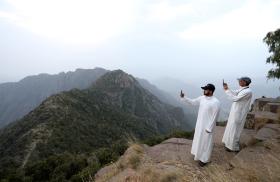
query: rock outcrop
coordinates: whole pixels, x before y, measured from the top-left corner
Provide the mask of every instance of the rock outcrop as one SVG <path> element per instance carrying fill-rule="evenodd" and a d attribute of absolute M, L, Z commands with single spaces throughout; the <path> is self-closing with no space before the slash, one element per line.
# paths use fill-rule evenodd
<path fill-rule="evenodd" d="M 241 150 L 238 154 L 225 151 L 224 147 L 221 141 L 225 127 L 216 126 L 214 141 L 214 147 L 211 159 L 211 163 L 202 168 L 198 166 L 197 162 L 193 160 L 193 156 L 190 153 L 192 141 L 187 139 L 177 138 L 172 138 L 165 141 L 160 144 L 154 146 L 150 146 L 137 144 L 132 145 L 118 161 L 100 170 L 95 176 L 95 182 L 101 182 L 105 181 L 114 182 L 120 182 L 124 181 L 129 182 L 135 181 L 144 182 L 149 181 L 153 182 L 168 181 L 208 181 L 219 182 L 254 181 L 280 181 L 280 158 L 279 154 L 280 150 L 280 124 L 278 119 L 270 119 L 275 115 L 279 116 L 279 102 L 275 99 L 257 99 L 252 109 L 252 112 L 247 116 L 251 118 L 252 129 L 244 129 L 242 133 L 240 142 Z"/>
<path fill-rule="evenodd" d="M 256 99 L 253 104 L 252 109 L 248 114 L 247 116 L 247 120 L 245 124 L 245 128 L 250 129 L 259 129 L 265 125 L 267 123 L 276 123 L 280 124 L 280 100 L 279 98 L 273 99 L 275 98 L 258 98 L 260 99 Z"/>

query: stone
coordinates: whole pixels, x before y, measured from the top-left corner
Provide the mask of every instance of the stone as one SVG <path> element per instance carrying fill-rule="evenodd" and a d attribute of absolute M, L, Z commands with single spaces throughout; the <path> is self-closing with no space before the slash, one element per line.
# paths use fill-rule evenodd
<path fill-rule="evenodd" d="M 280 103 L 280 101 L 274 98 L 258 98 L 260 99 L 256 99 L 254 102 L 253 107 L 253 111 L 264 111 L 264 108 L 267 103 Z"/>
<path fill-rule="evenodd" d="M 249 112 L 247 115 L 246 120 L 244 127 L 244 128 L 249 129 L 254 129 L 255 125 L 255 114 L 253 112 Z"/>
<path fill-rule="evenodd" d="M 265 126 L 258 131 L 255 137 L 256 139 L 260 140 L 264 140 L 275 139 L 280 138 L 280 124 L 266 124 Z"/>
<path fill-rule="evenodd" d="M 268 111 L 274 113 L 280 113 L 280 103 L 267 103 L 264 107 L 264 111 Z"/>
<path fill-rule="evenodd" d="M 279 140 L 271 139 L 266 141 L 258 143 L 252 146 L 243 149 L 229 162 L 232 167 L 231 173 L 234 174 L 236 181 L 260 181 L 267 182 L 276 181 L 280 181 L 280 173 L 279 175 L 280 167 L 280 158 L 279 154 L 280 150 L 280 145 Z"/>
<path fill-rule="evenodd" d="M 277 113 L 274 113 L 266 111 L 257 111 L 259 112 L 255 112 L 255 129 L 257 129 L 257 130 L 261 128 L 266 124 L 269 123 L 280 124 L 280 120 Z"/>

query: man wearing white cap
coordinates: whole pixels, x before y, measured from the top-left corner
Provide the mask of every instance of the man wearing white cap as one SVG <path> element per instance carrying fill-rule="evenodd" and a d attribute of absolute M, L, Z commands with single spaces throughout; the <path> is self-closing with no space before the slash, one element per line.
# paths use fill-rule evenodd
<path fill-rule="evenodd" d="M 207 84 L 206 86 L 202 87 L 201 87 L 204 91 L 204 92 L 203 96 L 201 96 L 195 99 L 191 99 L 184 96 L 186 95 L 181 91 L 181 99 L 185 102 L 194 105 L 199 105 L 199 109 L 198 114 L 192 146 L 191 153 L 195 156 L 194 159 L 199 161 L 199 165 L 202 167 L 208 163 L 209 162 L 213 147 L 213 135 L 220 108 L 220 104 L 219 100 L 215 97 L 214 98 L 213 94 L 215 90 L 215 86 L 212 84 Z"/>
<path fill-rule="evenodd" d="M 227 151 L 237 152 L 240 150 L 239 145 L 240 136 L 245 124 L 247 114 L 249 110 L 251 102 L 252 96 L 252 91 L 249 87 L 251 80 L 249 77 L 242 77 L 238 79 L 240 87 L 240 89 L 236 90 L 231 90 L 229 89 L 227 84 L 223 82 L 223 85 L 225 92 L 228 96 L 233 102 L 230 112 L 227 124 L 222 141 L 225 145 Z"/>

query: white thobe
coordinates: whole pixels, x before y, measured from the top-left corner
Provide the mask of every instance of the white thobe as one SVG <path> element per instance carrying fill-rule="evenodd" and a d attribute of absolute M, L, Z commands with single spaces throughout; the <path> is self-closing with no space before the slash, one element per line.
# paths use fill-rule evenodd
<path fill-rule="evenodd" d="M 205 163 L 209 162 L 213 147 L 213 134 L 220 108 L 220 104 L 219 100 L 215 97 L 213 96 L 209 97 L 205 96 L 201 96 L 195 99 L 183 98 L 182 99 L 182 100 L 190 104 L 195 105 L 199 105 L 199 109 L 198 114 L 195 130 L 194 137 L 192 144 L 191 154 L 195 155 L 194 160 L 200 160 L 200 161 Z M 211 133 L 207 133 L 206 130 L 209 132 Z"/>
<path fill-rule="evenodd" d="M 250 107 L 252 96 L 252 92 L 250 88 L 248 87 L 241 87 L 240 89 L 236 90 L 226 90 L 225 92 L 228 96 L 233 102 L 230 112 L 227 124 L 222 141 L 228 149 L 235 151 L 239 151 L 239 141 L 242 130 L 243 130 L 246 119 L 246 117 Z"/>

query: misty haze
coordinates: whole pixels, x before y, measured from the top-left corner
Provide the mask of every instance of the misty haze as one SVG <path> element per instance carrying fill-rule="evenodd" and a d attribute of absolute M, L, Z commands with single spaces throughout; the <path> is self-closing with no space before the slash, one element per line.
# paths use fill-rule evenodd
<path fill-rule="evenodd" d="M 19 181 L 196 181 L 279 181 L 280 159 L 277 153 L 280 149 L 280 70 L 280 0 L 185 0 L 105 0 L 101 1 L 93 0 L 2 0 L 0 6 L 0 182 Z M 196 163 L 197 153 L 193 156 L 194 142 L 209 143 L 205 136 L 211 138 L 214 147 L 209 149 L 212 158 Z M 215 116 L 202 116 L 205 108 L 213 105 L 212 101 L 205 105 L 194 103 L 201 98 L 216 98 L 219 108 Z M 238 144 L 238 150 L 229 149 L 228 142 L 224 142 L 226 137 L 232 137 Z M 245 107 L 242 99 L 243 89 L 250 89 L 249 105 Z M 238 117 L 241 124 L 236 133 L 232 124 Z M 206 135 L 197 139 L 199 128 L 206 128 Z M 214 123 L 213 130 L 209 131 L 208 120 Z M 198 147 L 198 154 L 207 150 Z M 216 86 L 213 90 L 209 84 Z"/>

